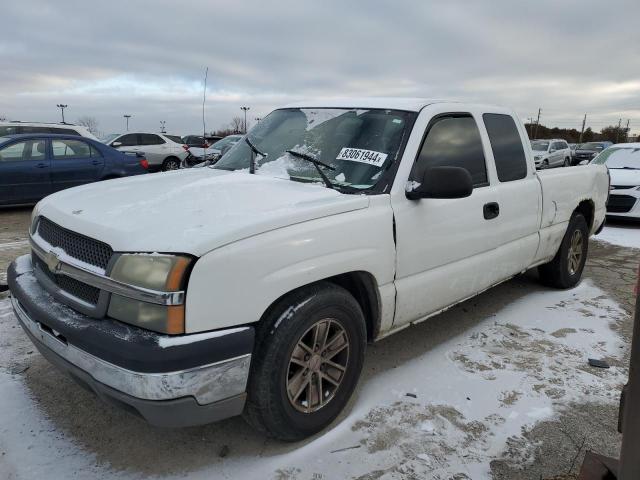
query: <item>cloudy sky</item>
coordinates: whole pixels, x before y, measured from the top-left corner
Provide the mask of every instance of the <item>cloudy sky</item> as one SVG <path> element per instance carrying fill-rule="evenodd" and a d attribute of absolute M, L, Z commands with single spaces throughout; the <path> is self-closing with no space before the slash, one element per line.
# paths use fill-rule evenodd
<path fill-rule="evenodd" d="M 112 1 L 25 0 L 0 6 L 0 115 L 15 120 L 58 121 L 57 102 L 70 105 L 64 114 L 69 122 L 87 114 L 96 118 L 103 133 L 123 131 L 125 113 L 133 115 L 131 125 L 133 129 L 157 131 L 165 119 L 168 131 L 182 134 L 200 131 L 204 67 L 209 67 L 206 112 L 207 130 L 225 126 L 243 105 L 250 106 L 249 119 L 267 114 L 272 108 L 300 98 L 342 96 L 412 96 L 474 100 L 512 106 L 525 121 L 541 108 L 543 125 L 579 128 L 584 112 L 594 130 L 630 118 L 632 132 L 640 132 L 640 1 L 468 1 L 342 0 L 246 1 Z"/>

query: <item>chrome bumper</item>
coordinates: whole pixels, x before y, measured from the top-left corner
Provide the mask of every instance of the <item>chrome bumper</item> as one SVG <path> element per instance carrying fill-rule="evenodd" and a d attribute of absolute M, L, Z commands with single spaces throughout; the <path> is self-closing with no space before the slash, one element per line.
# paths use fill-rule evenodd
<path fill-rule="evenodd" d="M 29 332 L 31 337 L 42 345 L 79 369 L 85 372 L 98 382 L 130 396 L 145 400 L 170 400 L 185 397 L 193 397 L 199 405 L 205 405 L 239 395 L 245 392 L 250 367 L 251 353 L 215 363 L 180 371 L 157 373 L 142 373 L 129 370 L 105 361 L 70 344 L 56 332 L 31 319 L 12 295 L 11 300 L 13 308 L 22 326 Z"/>

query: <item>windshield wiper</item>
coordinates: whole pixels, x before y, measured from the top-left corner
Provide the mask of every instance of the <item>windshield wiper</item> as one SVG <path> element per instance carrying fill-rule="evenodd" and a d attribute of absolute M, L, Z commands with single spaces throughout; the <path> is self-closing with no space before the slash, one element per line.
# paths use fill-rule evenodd
<path fill-rule="evenodd" d="M 330 170 L 335 170 L 335 168 L 317 159 L 312 156 L 305 153 L 300 152 L 293 150 L 286 150 L 286 152 L 298 158 L 308 161 L 313 164 L 316 169 L 327 187 L 336 190 L 336 187 L 325 174 L 320 167 L 326 168 Z"/>
<path fill-rule="evenodd" d="M 250 164 L 250 172 L 251 174 L 255 174 L 255 155 L 260 155 L 264 158 L 266 158 L 267 154 L 260 151 L 248 138 L 246 135 L 244 139 L 250 148 L 252 152 Z"/>

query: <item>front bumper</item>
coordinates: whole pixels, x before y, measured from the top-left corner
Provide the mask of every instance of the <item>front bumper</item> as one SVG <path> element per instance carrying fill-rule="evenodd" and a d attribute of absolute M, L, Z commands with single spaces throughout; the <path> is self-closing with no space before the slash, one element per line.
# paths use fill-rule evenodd
<path fill-rule="evenodd" d="M 10 265 L 8 276 L 12 305 L 21 326 L 44 357 L 105 400 L 118 405 L 142 417 L 154 425 L 171 427 L 204 424 L 240 414 L 244 407 L 254 333 L 250 326 L 215 332 L 174 337 L 153 333 L 106 318 L 96 319 L 81 314 L 60 303 L 41 287 L 37 281 L 28 254 Z"/>
<path fill-rule="evenodd" d="M 618 188 L 610 192 L 609 199 L 607 206 L 607 216 L 614 217 L 622 217 L 627 218 L 640 219 L 640 192 L 634 187 L 627 188 Z"/>

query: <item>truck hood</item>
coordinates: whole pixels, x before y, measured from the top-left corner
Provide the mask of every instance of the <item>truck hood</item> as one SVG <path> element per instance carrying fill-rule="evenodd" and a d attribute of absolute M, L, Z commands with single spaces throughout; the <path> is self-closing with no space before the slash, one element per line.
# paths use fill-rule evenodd
<path fill-rule="evenodd" d="M 631 187 L 636 186 L 640 186 L 640 170 L 620 169 L 611 168 L 609 169 L 611 180 L 611 186 L 626 186 Z"/>
<path fill-rule="evenodd" d="M 198 256 L 223 245 L 265 232 L 302 222 L 368 207 L 369 200 L 366 195 L 343 194 L 320 185 L 304 183 L 266 176 L 204 168 L 199 168 L 112 180 L 86 185 L 59 192 L 47 197 L 38 204 L 36 213 L 70 230 L 108 243 L 115 251 L 188 253 Z"/>

